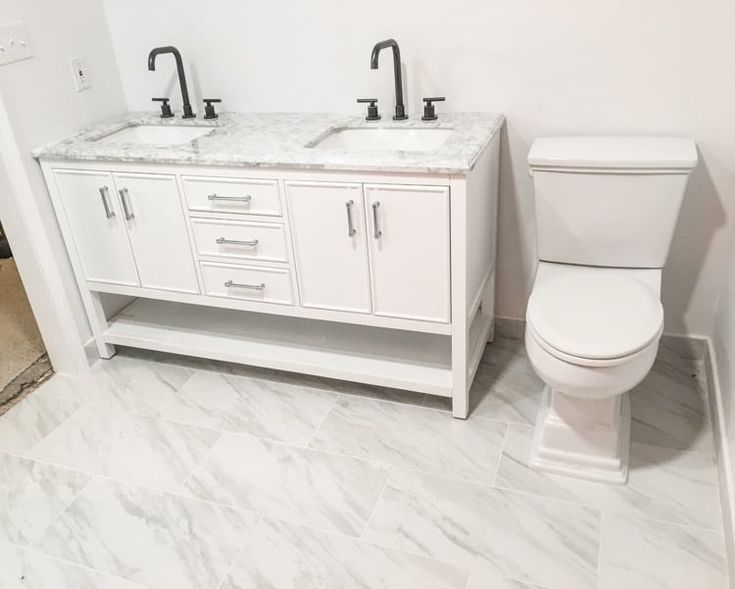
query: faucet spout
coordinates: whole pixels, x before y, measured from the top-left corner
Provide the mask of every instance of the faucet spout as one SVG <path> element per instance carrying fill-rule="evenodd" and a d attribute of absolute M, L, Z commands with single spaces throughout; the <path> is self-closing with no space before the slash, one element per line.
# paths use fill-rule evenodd
<path fill-rule="evenodd" d="M 405 112 L 405 108 L 403 96 L 403 84 L 401 68 L 401 64 L 400 49 L 397 42 L 393 39 L 387 39 L 376 44 L 373 48 L 371 55 L 371 69 L 378 69 L 379 61 L 379 55 L 382 50 L 389 47 L 392 49 L 393 57 L 394 74 L 395 92 L 396 100 L 394 120 L 404 120 L 408 118 Z"/>
<path fill-rule="evenodd" d="M 173 46 L 164 46 L 155 48 L 149 53 L 148 62 L 148 67 L 149 71 L 155 71 L 156 59 L 158 55 L 169 53 L 173 55 L 175 60 L 180 88 L 182 96 L 183 108 L 183 118 L 193 118 L 197 115 L 193 113 L 189 98 L 188 89 L 181 55 L 177 48 Z"/>

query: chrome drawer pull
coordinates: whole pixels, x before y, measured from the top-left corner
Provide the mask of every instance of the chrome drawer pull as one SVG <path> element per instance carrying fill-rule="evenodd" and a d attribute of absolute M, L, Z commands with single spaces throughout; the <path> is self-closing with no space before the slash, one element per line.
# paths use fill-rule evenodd
<path fill-rule="evenodd" d="M 115 212 L 111 209 L 108 198 L 109 198 L 109 188 L 106 186 L 101 186 L 99 190 L 107 219 L 111 219 L 115 216 Z"/>
<path fill-rule="evenodd" d="M 132 220 L 135 216 L 129 199 L 128 188 L 121 188 L 119 192 L 121 199 L 126 220 Z"/>
<path fill-rule="evenodd" d="M 232 287 L 249 289 L 254 290 L 261 291 L 265 289 L 265 283 L 261 283 L 257 285 L 240 283 L 233 282 L 232 280 L 229 280 L 224 283 L 224 287 L 228 288 Z"/>
<path fill-rule="evenodd" d="M 235 245 L 251 247 L 256 247 L 258 244 L 258 239 L 248 240 L 234 240 L 228 239 L 224 237 L 220 237 L 216 239 L 216 243 L 220 245 Z"/>
<path fill-rule="evenodd" d="M 379 227 L 378 214 L 378 208 L 381 202 L 377 201 L 372 204 L 373 217 L 374 229 L 374 238 L 379 239 L 382 235 L 382 231 Z"/>
<path fill-rule="evenodd" d="M 357 232 L 354 226 L 352 216 L 352 207 L 354 203 L 353 199 L 346 202 L 346 206 L 348 229 L 348 236 L 353 237 Z"/>
<path fill-rule="evenodd" d="M 251 195 L 241 196 L 224 196 L 213 193 L 208 196 L 208 200 L 213 201 L 221 201 L 236 202 L 249 203 L 252 197 Z"/>

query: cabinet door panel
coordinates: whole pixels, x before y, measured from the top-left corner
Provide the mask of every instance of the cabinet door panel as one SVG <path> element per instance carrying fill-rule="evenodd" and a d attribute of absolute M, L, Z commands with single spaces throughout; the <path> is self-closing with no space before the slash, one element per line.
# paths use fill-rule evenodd
<path fill-rule="evenodd" d="M 139 286 L 137 274 L 123 216 L 116 193 L 112 175 L 108 173 L 70 170 L 55 170 L 54 175 L 56 184 L 66 219 L 71 232 L 71 236 L 86 280 L 132 286 Z"/>
<path fill-rule="evenodd" d="M 192 293 L 199 293 L 199 288 L 189 239 L 175 176 L 147 174 L 120 174 L 114 175 L 119 200 L 126 217 L 130 217 L 126 221 L 136 264 L 142 287 Z"/>
<path fill-rule="evenodd" d="M 297 276 L 302 306 L 309 307 L 367 313 L 371 310 L 369 278 L 362 185 L 349 183 L 287 182 L 286 186 L 287 200 L 294 245 Z"/>
<path fill-rule="evenodd" d="M 366 213 L 369 217 L 369 244 L 374 314 L 392 317 L 445 322 L 450 321 L 450 274 L 449 187 L 385 185 L 365 185 Z"/>

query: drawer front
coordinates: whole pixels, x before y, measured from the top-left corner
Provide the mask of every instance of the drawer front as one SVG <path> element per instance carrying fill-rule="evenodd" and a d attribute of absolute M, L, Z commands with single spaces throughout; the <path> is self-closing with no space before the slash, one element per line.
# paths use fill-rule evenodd
<path fill-rule="evenodd" d="M 204 262 L 200 262 L 204 285 L 205 295 L 212 296 L 293 305 L 294 299 L 290 273 L 287 269 L 251 267 Z"/>
<path fill-rule="evenodd" d="M 274 180 L 252 180 L 232 178 L 221 178 L 185 176 L 182 179 L 187 203 L 189 210 L 197 211 L 233 213 L 260 215 L 281 216 L 282 212 L 279 195 L 278 183 Z"/>
<path fill-rule="evenodd" d="M 197 254 L 203 256 L 237 260 L 257 260 L 283 262 L 289 262 L 288 248 L 285 231 L 283 224 L 249 221 L 236 221 L 212 219 L 192 218 L 191 223 L 195 241 Z"/>

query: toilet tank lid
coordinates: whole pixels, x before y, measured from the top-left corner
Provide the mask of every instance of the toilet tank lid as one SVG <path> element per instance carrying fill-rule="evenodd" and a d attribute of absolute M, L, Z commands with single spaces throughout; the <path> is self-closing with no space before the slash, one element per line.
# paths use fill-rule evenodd
<path fill-rule="evenodd" d="M 531 169 L 544 168 L 578 168 L 643 170 L 644 169 L 667 169 L 690 170 L 696 167 L 698 159 L 696 145 L 691 139 L 676 137 L 618 137 L 568 136 L 538 138 L 533 143 L 528 155 L 528 163 Z"/>

